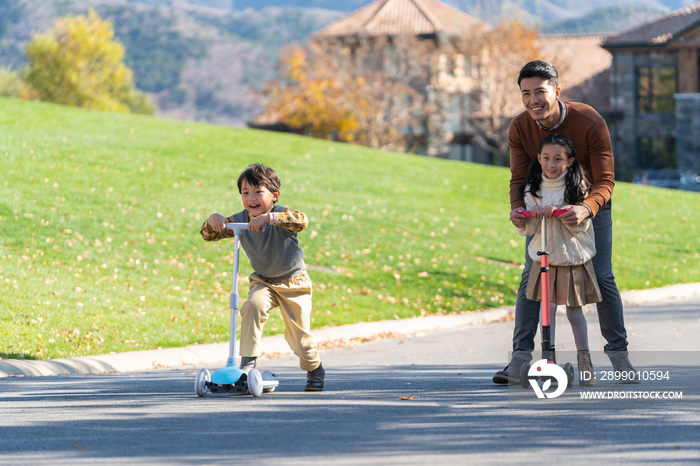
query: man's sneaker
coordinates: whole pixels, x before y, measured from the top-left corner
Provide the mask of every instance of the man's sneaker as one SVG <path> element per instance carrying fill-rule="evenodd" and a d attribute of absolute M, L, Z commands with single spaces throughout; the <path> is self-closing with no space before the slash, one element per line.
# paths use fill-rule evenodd
<path fill-rule="evenodd" d="M 605 352 L 611 360 L 615 374 L 616 383 L 623 384 L 639 384 L 640 380 L 636 370 L 631 364 L 629 360 L 627 351 L 606 351 Z"/>
<path fill-rule="evenodd" d="M 247 374 L 250 370 L 256 367 L 257 362 L 257 358 L 255 357 L 241 357 L 240 368 L 242 370 Z"/>
<path fill-rule="evenodd" d="M 307 382 L 305 386 L 305 391 L 322 391 L 324 387 L 325 369 L 324 371 L 323 367 L 321 363 L 315 370 L 307 372 Z"/>
<path fill-rule="evenodd" d="M 589 386 L 596 385 L 596 381 L 595 374 L 592 364 L 591 358 L 589 350 L 579 350 L 577 353 L 577 366 L 579 374 L 579 386 Z"/>
<path fill-rule="evenodd" d="M 520 355 L 514 355 L 508 365 L 503 370 L 496 372 L 492 379 L 495 384 L 509 384 L 514 385 L 520 383 L 520 372 L 522 365 L 529 362 L 529 360 Z"/>

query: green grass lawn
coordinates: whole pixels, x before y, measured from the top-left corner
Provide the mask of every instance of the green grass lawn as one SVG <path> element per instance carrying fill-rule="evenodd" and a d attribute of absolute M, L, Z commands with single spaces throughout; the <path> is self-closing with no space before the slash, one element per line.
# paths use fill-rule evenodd
<path fill-rule="evenodd" d="M 313 327 L 477 310 L 514 303 L 525 243 L 508 221 L 508 169 L 388 152 L 294 136 L 138 116 L 93 112 L 43 103 L 0 99 L 0 357 L 53 358 L 227 341 L 233 240 L 206 244 L 199 235 L 200 224 L 213 212 L 229 215 L 242 210 L 235 180 L 248 163 L 259 162 L 275 167 L 282 181 L 280 204 L 307 213 L 310 227 L 298 235 L 315 285 Z M 639 289 L 700 280 L 700 194 L 618 183 L 614 198 L 615 245 L 614 268 L 621 289 Z M 268 334 L 283 332 L 282 320 L 274 311 L 265 328 Z M 242 277 L 251 272 L 247 259 L 242 255 Z M 242 299 L 248 289 L 242 280 Z"/>

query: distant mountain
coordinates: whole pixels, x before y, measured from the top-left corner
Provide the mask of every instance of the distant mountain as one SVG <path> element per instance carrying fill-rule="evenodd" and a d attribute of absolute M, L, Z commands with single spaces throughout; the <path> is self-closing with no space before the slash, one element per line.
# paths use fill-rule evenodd
<path fill-rule="evenodd" d="M 371 2 L 370 0 L 38 0 L 0 0 L 0 67 L 21 68 L 25 62 L 24 50 L 33 33 L 46 31 L 57 18 L 69 14 L 82 14 L 93 8 L 114 24 L 115 34 L 126 47 L 125 61 L 132 68 L 137 87 L 149 93 L 158 106 L 160 115 L 189 120 L 204 120 L 219 124 L 242 125 L 262 110 L 258 92 L 267 80 L 275 77 L 280 48 L 286 44 L 305 41 L 314 31 Z M 617 32 L 652 19 L 657 15 L 690 4 L 691 0 L 507 0 L 443 0 L 448 3 L 486 22 L 494 23 L 506 18 L 517 18 L 548 33 Z"/>
<path fill-rule="evenodd" d="M 544 34 L 573 34 L 596 33 L 612 33 L 622 31 L 633 27 L 645 22 L 651 21 L 665 14 L 658 10 L 652 10 L 644 7 L 622 6 L 613 6 L 615 7 L 597 9 L 583 16 L 552 23 L 545 24 L 540 27 L 540 32 Z"/>
<path fill-rule="evenodd" d="M 581 17 L 596 10 L 617 7 L 630 7 L 652 11 L 668 12 L 690 4 L 696 0 L 589 0 L 585 1 L 575 0 L 441 0 L 486 22 L 493 23 L 505 17 L 509 19 L 520 18 L 531 24 L 543 24 Z M 250 9 L 258 11 L 271 7 L 290 8 L 316 8 L 346 12 L 351 12 L 375 0 L 184 0 L 189 3 L 227 10 L 242 11 Z M 172 3 L 172 0 L 139 0 L 143 3 Z M 100 0 L 114 3 L 115 0 Z M 138 0 L 127 0 L 134 2 Z"/>
<path fill-rule="evenodd" d="M 95 7 L 100 16 L 113 22 L 116 38 L 125 45 L 125 62 L 133 70 L 136 87 L 149 93 L 157 105 L 161 116 L 241 126 L 263 110 L 257 93 L 267 81 L 275 77 L 280 48 L 286 44 L 305 41 L 312 32 L 341 17 L 343 12 L 318 9 L 274 8 L 263 10 L 231 11 L 207 5 L 181 2 L 93 0 L 0 0 L 0 67 L 21 68 L 25 62 L 25 48 L 33 33 L 46 31 L 57 18 L 69 14 L 82 14 Z"/>
<path fill-rule="evenodd" d="M 493 23 L 505 16 L 510 19 L 520 18 L 531 24 L 545 24 L 583 16 L 596 10 L 614 7 L 631 7 L 653 11 L 667 12 L 695 2 L 695 0 L 589 0 L 585 1 L 575 0 L 441 0 L 486 22 Z M 252 9 L 259 10 L 269 7 L 275 7 L 322 8 L 347 12 L 355 10 L 375 0 L 231 0 L 231 9 L 239 10 Z M 198 3 L 221 4 L 227 0 L 189 0 Z"/>

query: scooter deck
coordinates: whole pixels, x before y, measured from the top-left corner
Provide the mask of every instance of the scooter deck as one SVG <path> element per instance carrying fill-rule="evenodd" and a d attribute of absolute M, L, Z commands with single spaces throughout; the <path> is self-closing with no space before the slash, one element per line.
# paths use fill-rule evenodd
<path fill-rule="evenodd" d="M 247 379 L 245 372 L 235 384 L 218 384 L 211 382 L 206 382 L 205 384 L 208 390 L 213 393 L 227 393 L 231 395 L 245 395 L 249 394 Z M 279 386 L 279 382 L 273 372 L 268 370 L 261 373 L 263 380 L 263 392 L 268 393 L 274 391 Z"/>

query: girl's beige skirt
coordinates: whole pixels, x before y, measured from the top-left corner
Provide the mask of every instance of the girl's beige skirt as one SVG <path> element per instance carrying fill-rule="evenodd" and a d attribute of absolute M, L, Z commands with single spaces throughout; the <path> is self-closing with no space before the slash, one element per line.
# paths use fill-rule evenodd
<path fill-rule="evenodd" d="M 574 307 L 602 301 L 600 292 L 592 262 L 589 261 L 582 265 L 570 266 L 549 266 L 550 302 L 559 305 L 565 305 Z M 531 300 L 541 301 L 541 262 L 533 262 L 526 291 L 526 297 Z"/>

